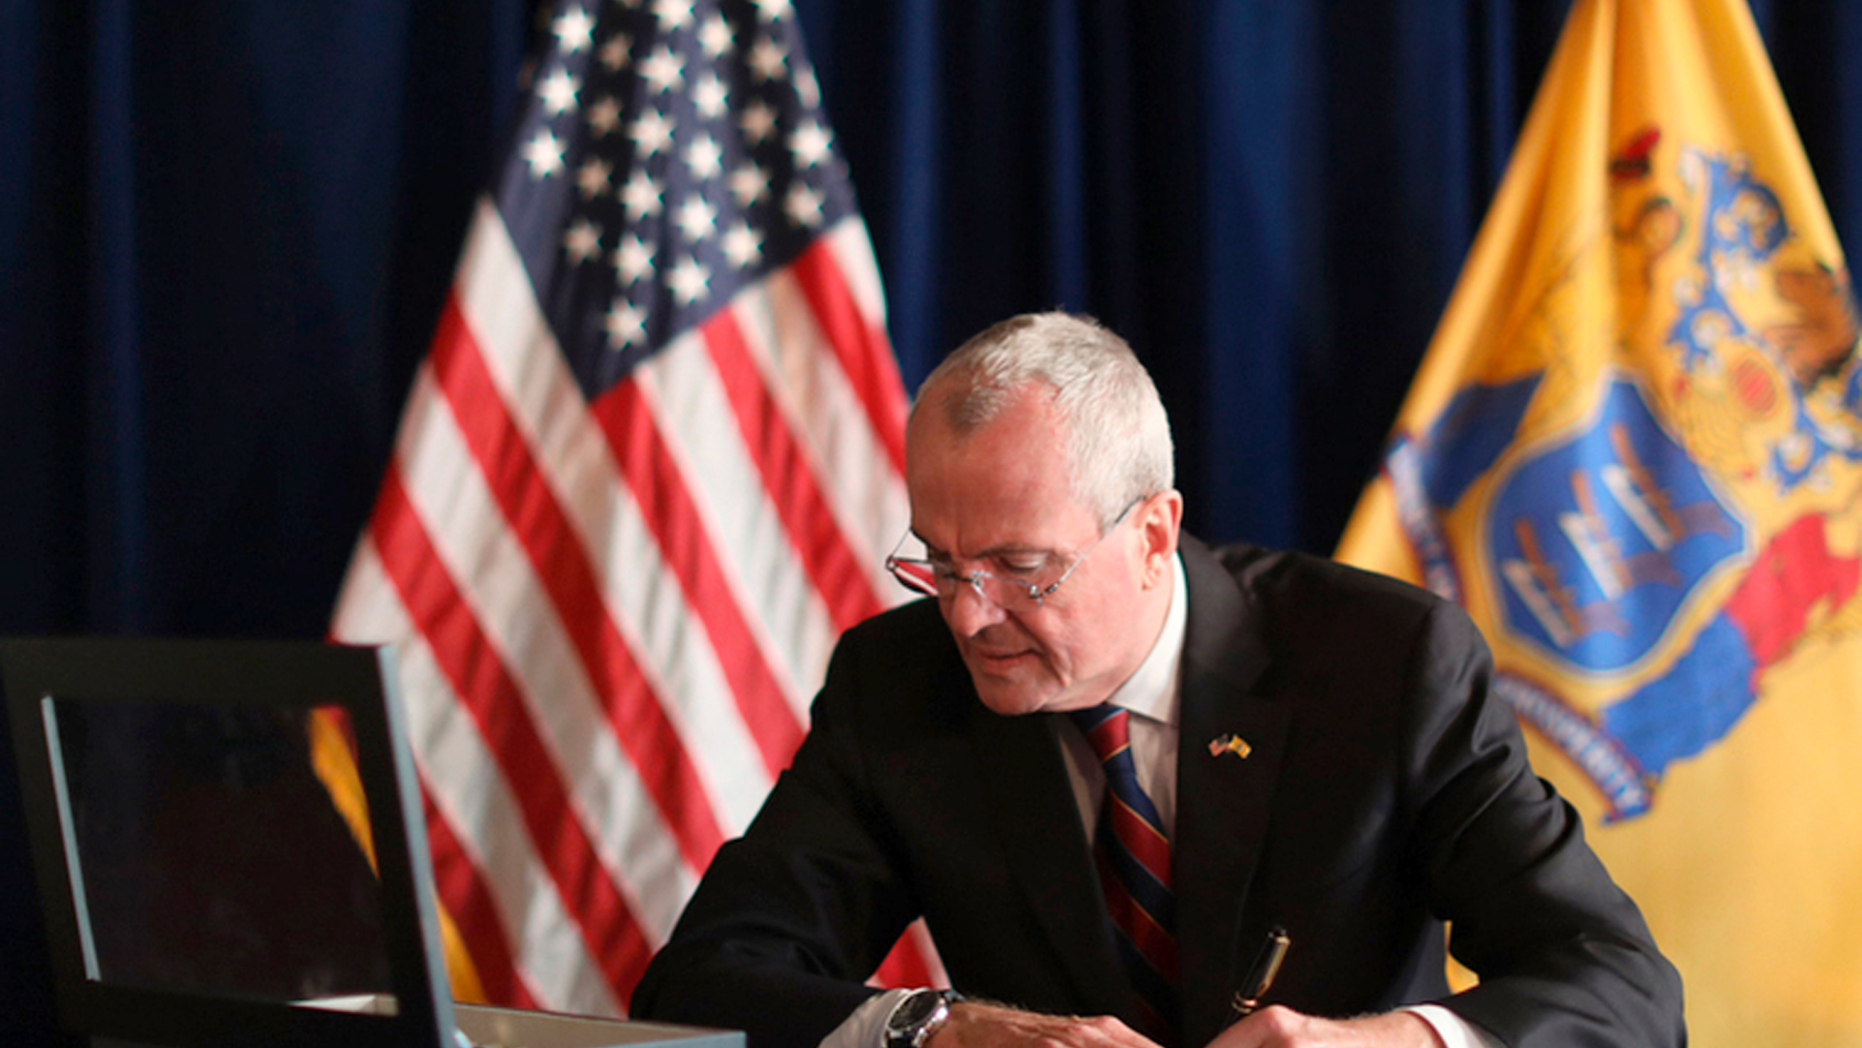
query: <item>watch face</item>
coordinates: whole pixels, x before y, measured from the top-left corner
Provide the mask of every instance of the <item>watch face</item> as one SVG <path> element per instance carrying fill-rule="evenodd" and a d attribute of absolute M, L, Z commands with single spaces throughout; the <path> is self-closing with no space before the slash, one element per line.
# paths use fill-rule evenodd
<path fill-rule="evenodd" d="M 906 1030 L 915 1026 L 933 1013 L 942 1001 L 941 996 L 934 991 L 919 991 L 909 995 L 904 999 L 893 1013 L 888 1027 L 895 1030 Z"/>

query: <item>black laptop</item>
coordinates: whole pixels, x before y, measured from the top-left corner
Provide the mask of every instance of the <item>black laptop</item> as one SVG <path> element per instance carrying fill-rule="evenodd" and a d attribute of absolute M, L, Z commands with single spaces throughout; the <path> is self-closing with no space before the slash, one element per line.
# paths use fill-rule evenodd
<path fill-rule="evenodd" d="M 578 1048 L 664 1044 L 688 1048 L 742 1048 L 740 1033 L 455 1004 L 445 982 L 418 786 L 387 650 L 286 642 L 86 638 L 0 640 L 0 671 L 44 918 L 58 1021 L 74 1045 L 200 1048 L 282 1046 Z M 361 789 L 347 813 L 333 800 L 339 780 Z M 330 739 L 340 740 L 348 779 L 332 778 Z"/>

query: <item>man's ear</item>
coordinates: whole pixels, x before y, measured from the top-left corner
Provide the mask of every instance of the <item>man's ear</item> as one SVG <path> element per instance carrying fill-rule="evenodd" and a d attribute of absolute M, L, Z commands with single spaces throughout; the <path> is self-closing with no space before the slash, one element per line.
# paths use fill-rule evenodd
<path fill-rule="evenodd" d="M 1176 552 L 1184 502 L 1179 491 L 1171 489 L 1150 496 L 1137 508 L 1138 519 L 1135 525 L 1140 535 L 1143 583 L 1148 588 L 1161 582 L 1171 572 L 1171 559 Z"/>

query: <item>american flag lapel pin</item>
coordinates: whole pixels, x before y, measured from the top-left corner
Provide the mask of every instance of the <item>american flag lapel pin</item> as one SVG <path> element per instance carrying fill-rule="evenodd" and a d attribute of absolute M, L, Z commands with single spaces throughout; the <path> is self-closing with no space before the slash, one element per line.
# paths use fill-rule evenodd
<path fill-rule="evenodd" d="M 1248 757 L 1252 751 L 1252 745 L 1241 737 L 1231 733 L 1224 733 L 1211 740 L 1208 745 L 1211 757 L 1218 757 L 1226 753 L 1230 753 L 1244 759 Z"/>

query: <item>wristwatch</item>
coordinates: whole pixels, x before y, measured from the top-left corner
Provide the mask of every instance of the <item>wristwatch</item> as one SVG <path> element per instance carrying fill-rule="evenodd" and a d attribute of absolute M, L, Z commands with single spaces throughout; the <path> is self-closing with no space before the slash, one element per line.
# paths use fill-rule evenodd
<path fill-rule="evenodd" d="M 922 1048 L 931 1035 L 949 1019 L 951 1005 L 963 998 L 953 990 L 918 989 L 905 995 L 890 1013 L 883 1027 L 882 1048 Z"/>

